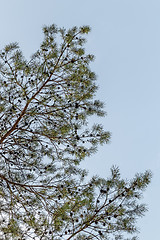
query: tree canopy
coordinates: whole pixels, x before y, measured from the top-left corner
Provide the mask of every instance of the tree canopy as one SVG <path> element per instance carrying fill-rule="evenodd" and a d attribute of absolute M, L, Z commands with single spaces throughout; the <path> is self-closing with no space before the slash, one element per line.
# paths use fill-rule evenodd
<path fill-rule="evenodd" d="M 111 176 L 105 179 L 95 175 L 87 181 L 87 171 L 79 166 L 81 161 L 95 153 L 99 144 L 107 144 L 110 139 L 110 133 L 104 130 L 102 124 L 94 124 L 90 127 L 88 120 L 90 116 L 95 115 L 105 117 L 104 104 L 95 98 L 97 89 L 95 73 L 90 68 L 90 62 L 94 60 L 94 55 L 84 53 L 85 36 L 90 30 L 89 26 L 75 27 L 68 30 L 59 28 L 55 24 L 43 27 L 44 39 L 39 49 L 31 57 L 29 61 L 25 59 L 17 43 L 12 43 L 4 47 L 0 54 L 0 177 L 0 240 L 28 240 L 33 239 L 37 240 L 86 239 L 123 239 L 123 233 L 131 233 L 133 239 L 137 239 L 133 236 L 136 231 L 136 218 L 143 216 L 147 207 L 139 201 L 143 191 L 152 179 L 150 171 L 140 174 L 136 174 L 132 180 L 126 180 L 121 178 L 118 167 L 111 167 Z"/>

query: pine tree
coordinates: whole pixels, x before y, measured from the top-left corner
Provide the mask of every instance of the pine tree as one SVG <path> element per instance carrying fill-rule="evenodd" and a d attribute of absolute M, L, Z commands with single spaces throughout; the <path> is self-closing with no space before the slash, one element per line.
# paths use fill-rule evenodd
<path fill-rule="evenodd" d="M 92 239 L 122 239 L 124 233 L 129 233 L 133 236 L 137 229 L 135 225 L 137 218 L 144 215 L 147 206 L 139 202 L 143 191 L 151 181 L 151 174 L 149 170 L 142 174 L 138 174 L 131 180 L 121 179 L 119 170 L 116 166 L 111 168 L 111 176 L 105 179 L 95 176 L 87 180 L 87 171 L 79 167 L 81 161 L 95 153 L 99 144 L 106 144 L 110 139 L 110 133 L 104 130 L 102 125 L 98 124 L 89 127 L 88 118 L 94 114 L 101 117 L 105 116 L 102 102 L 94 99 L 97 89 L 95 73 L 90 70 L 90 62 L 94 60 L 94 55 L 86 54 L 84 48 L 85 36 L 91 29 L 87 26 L 78 28 L 74 27 L 68 30 L 53 25 L 43 27 L 44 39 L 39 50 L 32 56 L 29 61 L 25 59 L 17 43 L 12 43 L 6 46 L 0 53 L 0 171 L 0 240 L 27 240 L 31 239 L 40 240 L 52 240 L 71 239 L 75 240 Z"/>

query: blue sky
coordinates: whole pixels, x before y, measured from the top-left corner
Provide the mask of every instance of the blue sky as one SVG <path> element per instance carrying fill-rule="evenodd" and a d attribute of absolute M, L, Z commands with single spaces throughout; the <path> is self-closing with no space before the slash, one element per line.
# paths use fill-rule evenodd
<path fill-rule="evenodd" d="M 112 132 L 111 144 L 99 148 L 97 154 L 86 161 L 82 165 L 89 169 L 91 175 L 98 174 L 103 177 L 108 177 L 110 167 L 114 164 L 120 167 L 123 178 L 132 178 L 136 172 L 143 172 L 147 169 L 151 169 L 153 173 L 153 177 L 152 182 L 145 193 L 143 201 L 148 204 L 149 211 L 144 218 L 138 221 L 138 225 L 141 231 L 139 235 L 139 240 L 159 239 L 159 219 L 160 209 L 159 205 L 160 191 L 160 108 L 160 32 L 159 28 L 160 18 L 160 1 L 138 0 L 83 0 L 79 1 L 71 0 L 9 0 L 2 0 L 0 4 L 0 48 L 11 42 L 18 42 L 25 55 L 28 59 L 32 53 L 37 50 L 43 37 L 41 29 L 43 25 L 49 25 L 53 23 L 67 28 L 72 26 L 91 25 L 92 31 L 88 37 L 88 41 L 86 45 L 87 51 L 95 55 L 96 59 L 91 68 L 96 72 L 98 77 L 97 82 L 99 86 L 97 97 L 105 102 L 105 109 L 109 115 L 104 119 L 90 120 L 103 123 L 105 129 Z"/>

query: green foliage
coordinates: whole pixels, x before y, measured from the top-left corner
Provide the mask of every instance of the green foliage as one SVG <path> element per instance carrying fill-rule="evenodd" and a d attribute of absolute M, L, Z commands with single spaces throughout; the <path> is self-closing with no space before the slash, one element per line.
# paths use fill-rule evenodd
<path fill-rule="evenodd" d="M 86 180 L 87 172 L 79 167 L 81 161 L 95 153 L 99 144 L 107 144 L 110 139 L 110 133 L 104 130 L 102 125 L 96 124 L 89 128 L 87 118 L 95 114 L 100 117 L 105 116 L 102 102 L 94 99 L 97 89 L 95 73 L 91 71 L 89 65 L 94 59 L 94 55 L 86 55 L 84 47 L 85 40 L 84 35 L 90 31 L 90 27 L 86 26 L 80 28 L 74 27 L 68 30 L 52 25 L 43 27 L 44 39 L 39 50 L 31 56 L 29 61 L 25 60 L 19 48 L 17 43 L 8 44 L 0 54 L 0 178 L 0 239 L 26 240 L 33 239 L 37 240 L 86 239 L 121 239 L 124 232 L 133 234 L 136 230 L 135 223 L 137 217 L 142 216 L 146 210 L 145 205 L 138 203 L 143 191 L 149 183 L 151 178 L 151 173 L 147 171 L 143 174 L 136 175 L 134 179 L 129 181 L 121 179 L 119 169 L 114 166 L 111 170 L 111 177 L 106 179 L 95 176 L 89 181 Z"/>

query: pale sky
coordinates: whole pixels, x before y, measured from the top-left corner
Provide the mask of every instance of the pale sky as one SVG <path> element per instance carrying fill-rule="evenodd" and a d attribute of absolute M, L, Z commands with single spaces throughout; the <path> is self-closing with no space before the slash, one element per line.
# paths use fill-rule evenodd
<path fill-rule="evenodd" d="M 27 58 L 38 49 L 43 38 L 42 31 L 43 25 L 49 25 L 54 23 L 59 26 L 68 28 L 73 26 L 90 25 L 93 31 L 88 35 L 88 42 L 86 45 L 87 52 L 92 53 L 97 57 L 92 66 L 98 77 L 97 82 L 99 86 L 97 98 L 105 102 L 105 106 L 108 116 L 103 119 L 99 119 L 93 118 L 92 122 L 97 121 L 103 123 L 105 129 L 112 132 L 111 144 L 99 148 L 98 153 L 82 164 L 90 171 L 90 175 L 97 174 L 103 177 L 107 177 L 110 169 L 113 164 L 119 166 L 123 177 L 130 179 L 138 172 L 143 172 L 147 169 L 151 169 L 153 173 L 153 177 L 152 182 L 144 194 L 143 202 L 148 204 L 149 212 L 137 223 L 140 229 L 139 240 L 159 240 L 159 221 L 160 209 L 159 205 L 160 193 L 160 110 L 160 31 L 159 27 L 160 21 L 160 1 L 156 0 L 101 0 L 97 1 L 93 0 L 82 0 L 80 1 L 71 0 L 0 0 L 0 49 L 10 42 L 18 42 L 22 50 Z"/>

